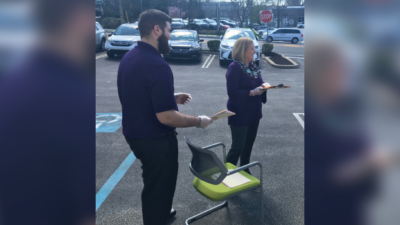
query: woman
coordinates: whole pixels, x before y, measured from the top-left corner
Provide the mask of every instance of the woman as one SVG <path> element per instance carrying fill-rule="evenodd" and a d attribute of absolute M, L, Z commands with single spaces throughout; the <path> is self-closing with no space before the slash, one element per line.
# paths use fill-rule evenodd
<path fill-rule="evenodd" d="M 226 74 L 227 84 L 227 89 L 229 98 L 227 104 L 227 109 L 237 114 L 228 118 L 228 124 L 230 125 L 232 137 L 232 143 L 231 148 L 227 156 L 227 162 L 236 165 L 240 157 L 240 167 L 249 163 L 252 149 L 256 136 L 260 120 L 262 117 L 262 103 L 266 103 L 267 100 L 265 91 L 258 90 L 263 87 L 270 86 L 270 84 L 264 82 L 261 76 L 260 70 L 256 65 L 253 57 L 256 53 L 253 40 L 246 37 L 244 37 L 237 40 L 233 46 L 232 57 L 235 60 L 229 66 Z M 246 172 L 251 174 L 247 168 Z"/>

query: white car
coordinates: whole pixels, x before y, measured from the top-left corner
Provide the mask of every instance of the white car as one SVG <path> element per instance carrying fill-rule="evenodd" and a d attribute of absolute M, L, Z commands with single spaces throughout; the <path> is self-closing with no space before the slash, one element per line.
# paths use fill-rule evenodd
<path fill-rule="evenodd" d="M 300 41 L 303 41 L 303 33 L 301 29 L 287 28 L 281 28 L 283 29 L 278 29 L 267 35 L 265 35 L 263 36 L 263 40 L 266 40 L 267 42 L 278 41 L 287 41 L 296 44 Z"/>
<path fill-rule="evenodd" d="M 248 28 L 228 28 L 224 35 L 219 38 L 221 38 L 219 60 L 220 65 L 224 65 L 226 62 L 230 62 L 233 61 L 231 54 L 233 46 L 237 39 L 241 38 L 242 37 L 248 37 L 252 39 L 254 43 L 256 54 L 254 54 L 254 61 L 256 61 L 256 64 L 259 65 L 260 51 L 260 47 L 258 42 L 258 38 L 254 36 L 254 34 L 252 30 Z"/>
<path fill-rule="evenodd" d="M 277 29 L 277 28 L 272 27 L 268 27 L 268 28 L 261 30 L 258 31 L 258 34 L 262 36 L 265 34 L 270 33 L 271 33 Z"/>
<path fill-rule="evenodd" d="M 122 54 L 127 52 L 137 46 L 137 42 L 141 40 L 140 35 L 137 24 L 123 24 L 117 28 L 112 34 L 112 36 L 108 37 L 106 42 L 105 44 L 105 48 L 107 52 L 108 57 L 112 58 L 117 54 Z"/>

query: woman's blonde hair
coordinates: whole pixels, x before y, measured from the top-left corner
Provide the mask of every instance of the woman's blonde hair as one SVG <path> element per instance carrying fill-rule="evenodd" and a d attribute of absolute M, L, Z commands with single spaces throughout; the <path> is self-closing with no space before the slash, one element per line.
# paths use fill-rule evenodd
<path fill-rule="evenodd" d="M 253 44 L 253 40 L 251 38 L 245 37 L 240 37 L 235 43 L 233 47 L 232 54 L 232 58 L 240 61 L 245 62 L 247 57 L 246 58 L 246 54 L 251 44 Z"/>

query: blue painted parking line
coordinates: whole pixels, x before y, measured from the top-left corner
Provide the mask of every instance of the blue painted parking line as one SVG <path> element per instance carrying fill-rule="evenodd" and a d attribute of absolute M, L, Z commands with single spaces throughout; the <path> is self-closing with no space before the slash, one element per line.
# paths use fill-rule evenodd
<path fill-rule="evenodd" d="M 96 132 L 103 132 L 110 133 L 114 132 L 119 129 L 122 125 L 122 113 L 96 113 Z"/>
<path fill-rule="evenodd" d="M 132 152 L 131 152 L 118 168 L 111 176 L 98 192 L 96 195 L 96 211 L 102 204 L 121 179 L 125 174 L 127 170 L 128 170 L 135 160 L 136 158 Z"/>

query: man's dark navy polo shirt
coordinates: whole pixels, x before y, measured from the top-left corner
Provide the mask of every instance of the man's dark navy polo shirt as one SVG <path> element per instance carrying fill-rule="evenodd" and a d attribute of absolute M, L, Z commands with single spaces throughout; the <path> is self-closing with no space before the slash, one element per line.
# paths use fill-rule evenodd
<path fill-rule="evenodd" d="M 124 136 L 131 138 L 148 138 L 160 136 L 167 132 L 175 130 L 175 128 L 163 124 L 156 118 L 156 113 L 172 110 L 179 111 L 174 96 L 174 83 L 172 71 L 169 66 L 161 56 L 157 49 L 146 43 L 138 41 L 138 45 L 124 56 L 121 61 L 118 72 L 118 90 L 120 101 L 122 105 L 122 112 L 123 116 L 122 123 Z"/>

